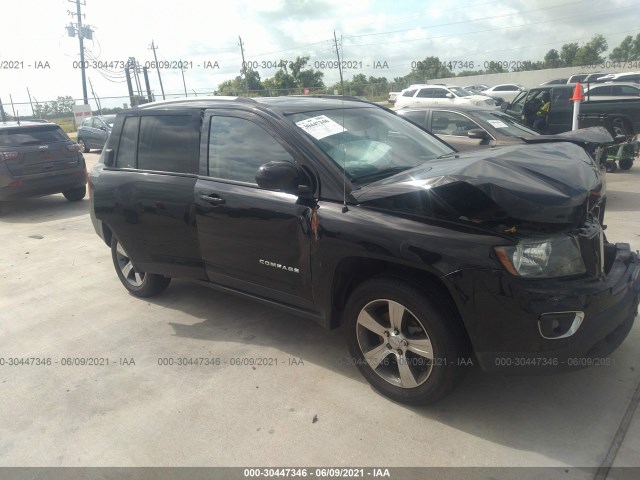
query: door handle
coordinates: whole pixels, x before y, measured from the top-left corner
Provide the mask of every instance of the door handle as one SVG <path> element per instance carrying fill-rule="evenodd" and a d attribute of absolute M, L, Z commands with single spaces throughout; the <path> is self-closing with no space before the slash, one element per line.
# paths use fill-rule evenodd
<path fill-rule="evenodd" d="M 227 202 L 222 198 L 214 194 L 210 195 L 201 195 L 199 196 L 200 200 L 202 200 L 214 206 L 221 205 Z"/>

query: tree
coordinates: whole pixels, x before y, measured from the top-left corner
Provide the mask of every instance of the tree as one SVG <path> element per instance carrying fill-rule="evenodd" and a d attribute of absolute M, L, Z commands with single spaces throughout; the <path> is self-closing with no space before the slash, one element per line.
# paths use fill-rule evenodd
<path fill-rule="evenodd" d="M 280 63 L 280 68 L 273 77 L 265 79 L 262 83 L 265 88 L 275 93 L 285 95 L 295 91 L 297 92 L 304 88 L 324 88 L 323 77 L 324 75 L 322 71 L 316 70 L 310 67 L 306 68 L 310 56 L 304 56 L 298 57 L 293 61 L 282 60 Z"/>
<path fill-rule="evenodd" d="M 348 95 L 363 96 L 370 99 L 381 96 L 387 97 L 389 87 L 387 78 L 370 76 L 368 78 L 363 74 L 356 74 L 349 80 L 344 81 L 342 86 L 340 82 L 338 82 L 327 89 L 331 92 L 337 91 L 341 94 L 343 93 Z M 344 91 L 340 88 L 344 85 Z"/>
<path fill-rule="evenodd" d="M 640 33 L 636 35 L 635 39 L 630 35 L 625 38 L 618 47 L 614 48 L 608 58 L 613 61 L 622 62 L 635 61 L 640 60 Z"/>
<path fill-rule="evenodd" d="M 250 68 L 240 71 L 241 75 L 237 76 L 232 80 L 227 80 L 219 84 L 217 92 L 221 95 L 238 95 L 244 92 L 256 94 L 260 95 L 264 90 L 264 86 L 261 82 L 259 72 Z"/>
<path fill-rule="evenodd" d="M 393 81 L 399 81 L 406 84 L 417 83 L 423 83 L 430 79 L 445 78 L 454 76 L 453 72 L 449 69 L 440 61 L 439 57 L 430 56 L 421 61 L 418 61 L 413 64 L 411 72 L 405 76 L 396 79 Z"/>
<path fill-rule="evenodd" d="M 604 60 L 602 54 L 607 50 L 608 46 L 606 39 L 601 34 L 596 34 L 591 40 L 579 48 L 576 54 L 573 64 L 574 66 L 595 65 L 603 62 Z"/>
<path fill-rule="evenodd" d="M 576 55 L 579 49 L 578 43 L 574 42 L 572 43 L 564 44 L 561 48 L 560 57 L 564 66 L 573 66 Z"/>
<path fill-rule="evenodd" d="M 558 68 L 562 66 L 562 61 L 559 52 L 555 49 L 551 49 L 544 55 L 544 68 Z"/>
<path fill-rule="evenodd" d="M 60 96 L 55 100 L 42 103 L 43 104 L 38 103 L 34 108 L 34 116 L 38 118 L 53 118 L 61 116 L 68 116 L 72 114 L 75 101 L 71 96 Z"/>

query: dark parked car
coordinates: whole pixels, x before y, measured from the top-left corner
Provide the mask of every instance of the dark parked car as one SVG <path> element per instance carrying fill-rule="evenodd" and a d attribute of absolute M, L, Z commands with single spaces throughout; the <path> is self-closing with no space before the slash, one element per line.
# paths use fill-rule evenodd
<path fill-rule="evenodd" d="M 449 108 L 411 108 L 395 110 L 397 114 L 410 120 L 434 134 L 452 146 L 459 151 L 474 150 L 498 146 L 523 143 L 522 137 L 530 137 L 540 134 L 536 131 L 519 122 L 512 117 L 499 111 L 468 107 Z"/>
<path fill-rule="evenodd" d="M 421 405 L 443 396 L 461 379 L 471 362 L 478 361 L 485 370 L 519 371 L 584 365 L 613 351 L 627 336 L 636 314 L 640 289 L 640 263 L 627 244 L 608 243 L 598 218 L 604 209 L 604 188 L 599 168 L 581 147 L 568 142 L 519 145 L 459 154 L 423 129 L 372 103 L 336 97 L 281 97 L 248 99 L 196 99 L 153 103 L 119 113 L 111 136 L 90 178 L 92 223 L 111 251 L 116 273 L 124 287 L 135 296 L 146 297 L 161 293 L 174 277 L 189 278 L 227 293 L 238 294 L 312 319 L 329 329 L 343 325 L 353 362 L 376 389 L 398 401 Z"/>
<path fill-rule="evenodd" d="M 113 127 L 113 124 L 115 120 L 115 115 L 107 115 L 103 116 L 96 116 L 85 119 L 77 131 L 77 141 L 85 153 L 89 152 L 92 149 L 98 149 L 102 150 Z"/>
<path fill-rule="evenodd" d="M 71 140 L 58 125 L 47 122 L 22 122 L 0 122 L 0 202 L 30 196 L 39 196 L 62 192 L 69 201 L 78 201 L 85 197 L 86 191 L 87 169 L 79 145 Z"/>

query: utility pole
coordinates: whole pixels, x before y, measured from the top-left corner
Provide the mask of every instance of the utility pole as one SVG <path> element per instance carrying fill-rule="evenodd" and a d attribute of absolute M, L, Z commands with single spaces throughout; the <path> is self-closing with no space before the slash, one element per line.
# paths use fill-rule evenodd
<path fill-rule="evenodd" d="M 32 100 L 29 89 L 30 88 L 26 87 L 30 103 L 30 104 L 32 111 L 32 115 L 35 119 L 35 109 L 34 111 Z"/>
<path fill-rule="evenodd" d="M 161 78 L 160 71 L 158 63 L 156 54 L 156 50 L 158 47 L 154 45 L 154 41 L 152 40 L 151 48 L 153 51 L 155 63 L 161 89 L 163 100 L 165 100 L 165 94 Z"/>
<path fill-rule="evenodd" d="M 183 84 L 185 95 L 185 97 L 188 97 L 187 89 L 184 74 L 184 68 L 181 62 L 180 67 L 181 65 L 181 69 Z"/>
<path fill-rule="evenodd" d="M 101 110 L 101 106 L 99 98 L 96 95 L 93 88 L 90 78 L 88 78 L 91 90 L 92 95 L 93 95 L 95 101 L 98 108 L 99 115 L 102 115 Z"/>
<path fill-rule="evenodd" d="M 339 49 L 336 34 L 334 29 L 334 41 L 338 63 L 341 87 L 343 91 L 342 92 L 343 96 L 344 94 L 343 79 L 343 75 L 340 57 Z"/>
<path fill-rule="evenodd" d="M 4 109 L 1 98 L 0 100 L 0 115 L 2 122 L 6 122 L 6 118 Z"/>
<path fill-rule="evenodd" d="M 153 97 L 151 91 L 149 79 L 148 75 L 148 71 L 147 66 L 143 67 L 143 75 L 145 83 L 147 93 L 147 97 L 149 102 L 153 102 Z"/>
<path fill-rule="evenodd" d="M 138 71 L 139 65 L 135 57 L 129 57 L 128 61 L 130 70 L 132 67 L 133 71 L 133 76 L 134 78 L 137 91 L 137 95 L 142 97 L 143 95 L 142 89 L 140 81 L 138 74 Z"/>
<path fill-rule="evenodd" d="M 68 0 L 69 3 L 76 3 L 76 12 L 74 13 L 68 10 L 68 14 L 73 17 L 73 16 L 77 16 L 77 23 L 74 29 L 73 24 L 67 28 L 69 36 L 75 36 L 76 29 L 78 35 L 80 51 L 80 64 L 82 81 L 83 97 L 84 104 L 88 106 L 88 98 L 86 82 L 85 62 L 84 51 L 84 38 L 88 35 L 91 39 L 91 31 L 89 27 L 83 27 L 82 20 L 81 5 L 86 6 L 86 2 L 81 4 L 80 0 Z"/>
<path fill-rule="evenodd" d="M 245 89 L 248 93 L 248 84 L 246 74 L 246 66 L 243 47 L 243 43 L 241 38 L 239 35 L 239 45 L 241 50 L 242 62 L 242 69 L 241 71 L 244 77 Z"/>
<path fill-rule="evenodd" d="M 132 108 L 136 106 L 136 100 L 134 96 L 133 91 L 130 73 L 129 68 L 125 68 L 125 72 L 127 85 L 129 93 L 130 101 L 130 107 Z"/>

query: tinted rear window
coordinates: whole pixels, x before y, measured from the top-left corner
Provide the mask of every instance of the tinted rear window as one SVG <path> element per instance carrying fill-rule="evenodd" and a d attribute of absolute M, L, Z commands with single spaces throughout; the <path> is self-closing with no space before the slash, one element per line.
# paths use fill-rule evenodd
<path fill-rule="evenodd" d="M 15 128 L 0 130 L 0 146 L 22 146 L 44 144 L 67 141 L 69 140 L 68 136 L 56 125 L 43 125 L 43 126 Z"/>

